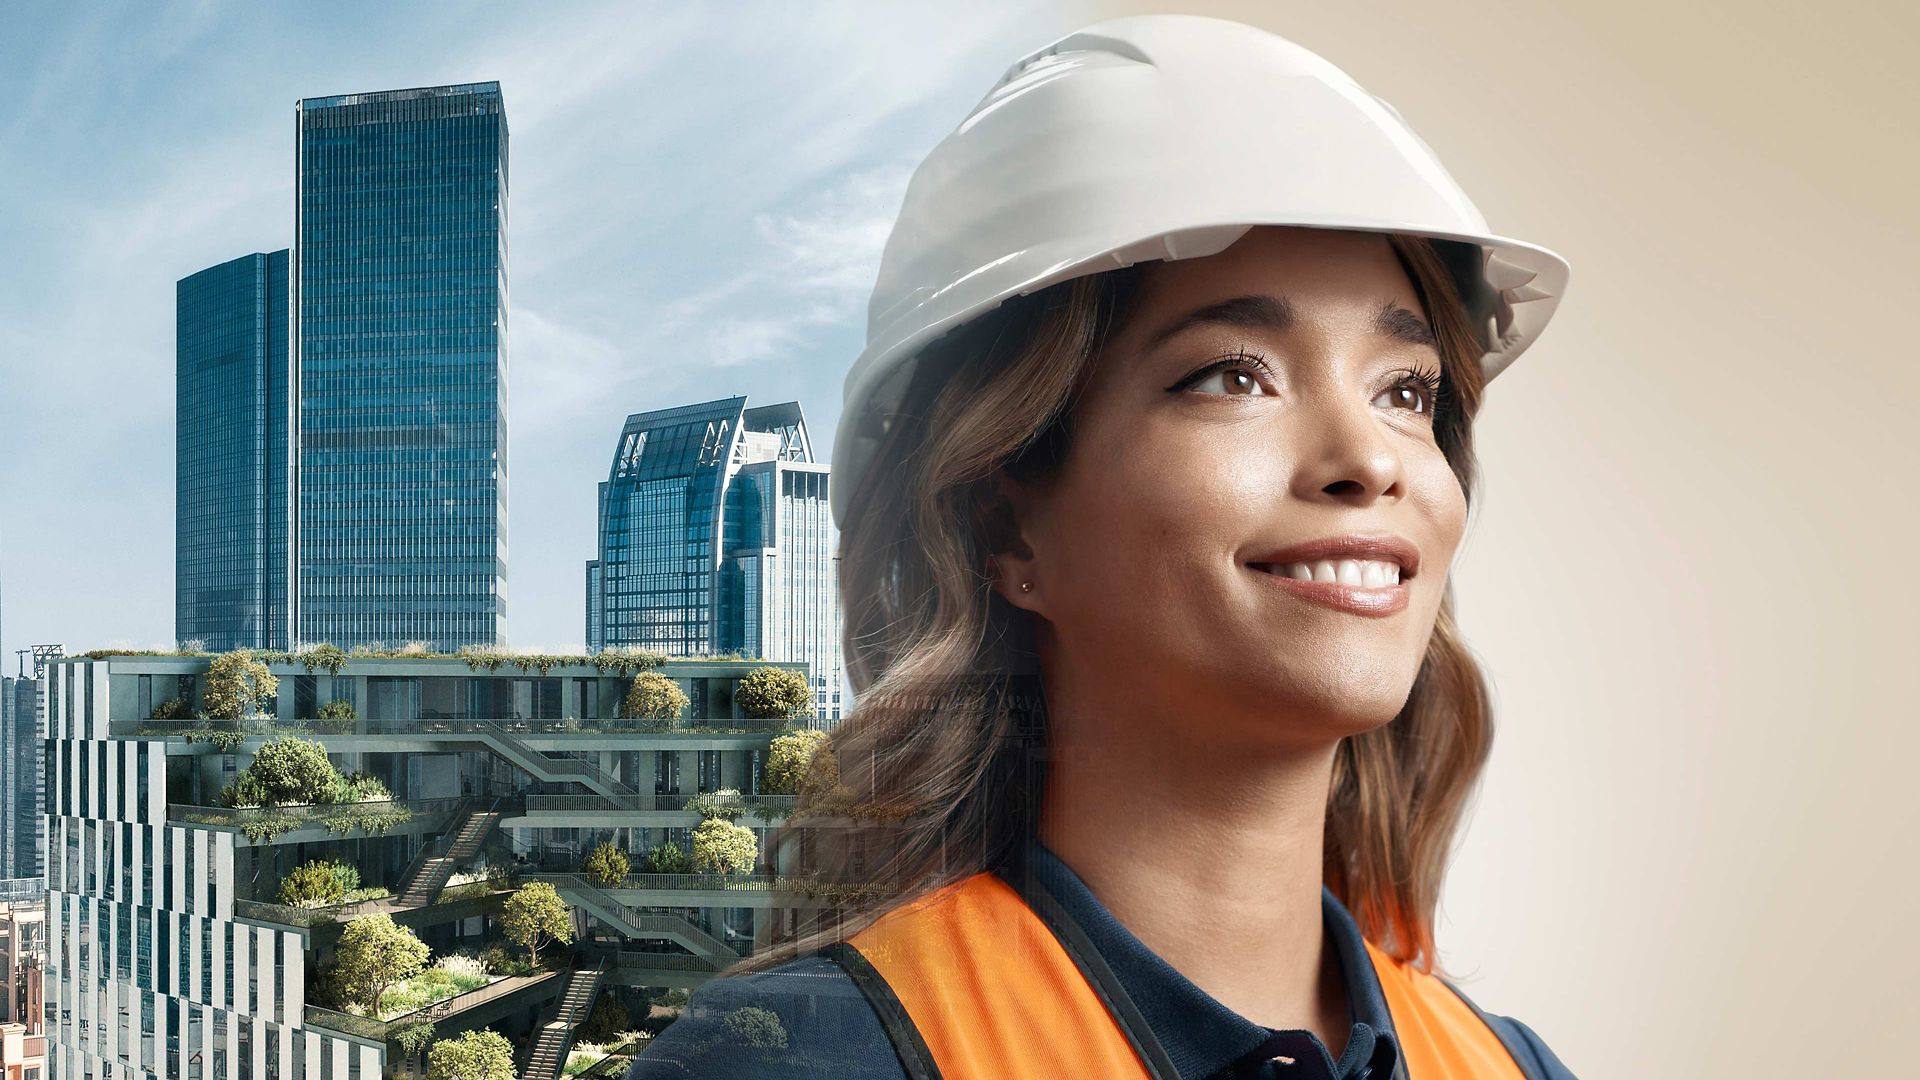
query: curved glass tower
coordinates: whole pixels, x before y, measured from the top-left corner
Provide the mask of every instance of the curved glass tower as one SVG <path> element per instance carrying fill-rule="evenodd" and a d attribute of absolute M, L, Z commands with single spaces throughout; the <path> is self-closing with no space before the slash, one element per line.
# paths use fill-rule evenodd
<path fill-rule="evenodd" d="M 680 657 L 733 652 L 749 657 L 808 663 L 820 720 L 834 722 L 853 704 L 845 692 L 840 641 L 842 620 L 837 587 L 837 537 L 829 509 L 829 465 L 816 461 L 798 401 L 747 409 L 743 396 L 631 415 L 623 427 L 607 480 L 599 485 L 598 558 L 586 564 L 586 633 L 589 650 L 635 646 Z"/>
<path fill-rule="evenodd" d="M 176 639 L 213 650 L 289 648 L 289 474 L 288 251 L 244 256 L 185 277 L 176 285 Z"/>
<path fill-rule="evenodd" d="M 508 133 L 499 84 L 489 82 L 307 99 L 297 105 L 296 223 L 293 265 L 294 365 L 298 390 L 296 640 L 340 645 L 425 643 L 436 650 L 505 643 Z"/>

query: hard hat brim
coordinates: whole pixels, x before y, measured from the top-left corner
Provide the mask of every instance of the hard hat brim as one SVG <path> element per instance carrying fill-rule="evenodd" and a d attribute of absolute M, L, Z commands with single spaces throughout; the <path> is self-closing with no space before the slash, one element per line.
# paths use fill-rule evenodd
<path fill-rule="evenodd" d="M 1055 252 L 1031 249 L 1021 253 L 1021 261 L 1044 268 L 1019 282 L 980 296 L 964 296 L 965 285 L 988 275 L 969 275 L 943 289 L 918 296 L 912 306 L 888 314 L 885 325 L 851 367 L 844 385 L 846 407 L 837 423 L 832 458 L 836 479 L 865 476 L 873 453 L 926 348 L 960 326 L 989 313 L 1013 297 L 1027 295 L 1067 280 L 1146 262 L 1205 257 L 1225 250 L 1256 226 L 1277 225 L 1405 235 L 1472 245 L 1481 251 L 1478 276 L 1456 275 L 1461 295 L 1482 346 L 1481 368 L 1487 382 L 1503 372 L 1540 336 L 1556 310 L 1571 271 L 1566 260 L 1546 247 L 1498 234 L 1450 231 L 1386 221 L 1357 222 L 1350 216 L 1321 222 L 1295 212 L 1220 224 L 1201 224 L 1157 233 L 1091 254 L 1071 240 L 1051 244 Z M 830 493 L 835 522 L 843 521 L 853 493 L 851 483 L 834 483 Z"/>

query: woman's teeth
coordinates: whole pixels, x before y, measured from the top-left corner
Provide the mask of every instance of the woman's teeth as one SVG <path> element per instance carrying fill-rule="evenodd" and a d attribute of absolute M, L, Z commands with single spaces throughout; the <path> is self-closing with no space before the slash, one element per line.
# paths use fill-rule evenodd
<path fill-rule="evenodd" d="M 1303 581 L 1334 582 L 1351 586 L 1370 588 L 1388 587 L 1399 584 L 1401 568 L 1396 562 L 1344 559 L 1340 560 L 1322 560 L 1311 563 L 1295 563 L 1268 567 L 1269 571 Z"/>

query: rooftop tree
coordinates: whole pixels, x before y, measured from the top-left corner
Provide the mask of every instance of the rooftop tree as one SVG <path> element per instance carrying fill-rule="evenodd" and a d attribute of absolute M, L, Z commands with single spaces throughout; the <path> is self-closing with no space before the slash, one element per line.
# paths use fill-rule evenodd
<path fill-rule="evenodd" d="M 335 971 L 345 998 L 363 1005 L 371 1016 L 379 1018 L 382 996 L 389 987 L 420 974 L 430 954 L 428 946 L 417 938 L 411 929 L 395 923 L 389 914 L 381 913 L 358 917 L 349 921 L 339 940 L 335 956 Z"/>
<path fill-rule="evenodd" d="M 355 866 L 326 859 L 315 859 L 295 867 L 279 884 L 280 902 L 289 906 L 312 907 L 327 906 L 340 903 L 348 892 L 359 888 L 359 874 Z"/>
<path fill-rule="evenodd" d="M 694 830 L 692 838 L 692 859 L 696 868 L 706 873 L 750 873 L 758 862 L 759 842 L 752 829 L 718 818 L 708 818 Z"/>
<path fill-rule="evenodd" d="M 435 1041 L 428 1052 L 428 1080 L 517 1080 L 512 1043 L 504 1036 L 492 1030 L 479 1029 L 464 1032 L 457 1037 Z"/>
<path fill-rule="evenodd" d="M 591 850 L 583 860 L 581 869 L 584 874 L 597 885 L 608 888 L 617 886 L 626 878 L 630 869 L 630 860 L 626 851 L 610 841 L 603 841 Z"/>
<path fill-rule="evenodd" d="M 623 713 L 626 718 L 666 721 L 677 719 L 683 714 L 689 703 L 687 696 L 673 680 L 654 672 L 645 671 L 635 677 L 624 698 Z"/>
<path fill-rule="evenodd" d="M 838 784 L 836 763 L 828 746 L 829 737 L 826 732 L 808 729 L 779 736 L 771 740 L 763 776 L 762 793 L 791 795 L 830 790 Z"/>
<path fill-rule="evenodd" d="M 252 761 L 226 792 L 228 805 L 247 805 L 312 804 L 332 802 L 343 778 L 329 761 L 325 747 L 319 742 L 292 736 L 283 736 L 266 741 L 256 750 Z"/>
<path fill-rule="evenodd" d="M 538 964 L 538 949 L 549 941 L 568 943 L 574 939 L 570 908 L 549 882 L 537 881 L 523 886 L 506 901 L 502 914 L 502 924 L 508 940 L 528 949 L 532 962 Z"/>
<path fill-rule="evenodd" d="M 239 720 L 260 712 L 265 703 L 272 700 L 278 689 L 277 680 L 266 665 L 247 650 L 237 650 L 220 655 L 212 660 L 207 671 L 203 696 L 203 707 L 209 719 L 226 720 Z"/>
<path fill-rule="evenodd" d="M 758 667 L 741 679 L 733 697 L 746 717 L 760 719 L 793 719 L 813 711 L 815 704 L 813 692 L 805 677 L 796 671 L 770 666 Z"/>
<path fill-rule="evenodd" d="M 647 872 L 658 874 L 684 874 L 692 871 L 692 864 L 685 850 L 678 845 L 669 841 L 655 846 L 647 854 L 645 864 Z"/>

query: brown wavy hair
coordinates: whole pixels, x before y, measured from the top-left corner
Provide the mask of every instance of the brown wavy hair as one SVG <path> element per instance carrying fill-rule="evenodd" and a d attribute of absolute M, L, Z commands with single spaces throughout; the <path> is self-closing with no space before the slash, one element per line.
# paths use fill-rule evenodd
<path fill-rule="evenodd" d="M 1011 301 L 951 332 L 925 351 L 864 481 L 852 494 L 840 543 L 845 655 L 858 704 L 831 736 L 821 776 L 774 842 L 786 879 L 833 900 L 825 917 L 742 965 L 757 970 L 850 936 L 893 904 L 1012 860 L 1039 820 L 1047 723 L 1030 614 L 1006 602 L 990 585 L 990 558 L 1006 521 L 993 479 L 1002 468 L 1023 479 L 1044 476 L 1061 464 L 1073 430 L 1074 404 L 1107 340 L 1124 324 L 1148 263 L 1071 279 Z M 1336 753 L 1326 817 L 1323 878 L 1376 947 L 1424 971 L 1435 972 L 1433 917 L 1455 833 L 1491 746 L 1492 726 L 1484 677 L 1454 623 L 1449 583 L 1418 677 L 1394 721 L 1343 740 Z M 1434 419 L 1438 443 L 1470 501 L 1473 483 L 1472 420 L 1483 394 L 1479 344 L 1452 275 L 1479 264 L 1472 246 L 1393 235 L 1390 239 L 1430 318 L 1442 358 L 1442 384 Z"/>

